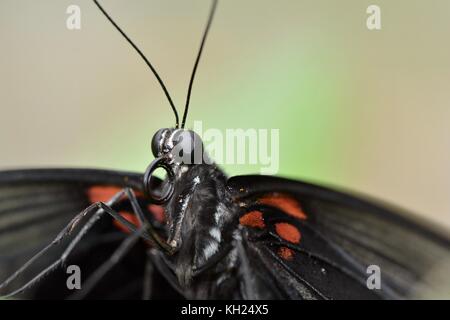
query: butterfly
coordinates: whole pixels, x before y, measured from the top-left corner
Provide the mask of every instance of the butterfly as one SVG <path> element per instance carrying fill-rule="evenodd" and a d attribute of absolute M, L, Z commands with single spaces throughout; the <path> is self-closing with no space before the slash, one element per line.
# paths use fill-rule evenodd
<path fill-rule="evenodd" d="M 151 147 L 155 158 L 144 173 L 136 173 L 88 169 L 36 169 L 0 172 L 0 276 L 4 279 L 0 286 L 2 297 L 41 298 L 93 298 L 116 299 L 122 298 L 253 299 L 391 299 L 448 297 L 450 285 L 445 274 L 450 262 L 450 242 L 448 234 L 413 218 L 410 214 L 351 195 L 308 183 L 274 176 L 250 175 L 229 177 L 210 159 L 197 163 L 193 161 L 195 153 L 204 148 L 201 138 L 194 132 L 185 128 L 194 78 L 217 5 L 217 0 L 213 1 L 189 84 L 186 103 L 181 123 L 175 106 L 164 84 L 152 64 L 96 0 L 98 8 L 144 60 L 160 84 L 175 115 L 175 126 L 158 130 L 153 137 Z M 75 292 L 68 287 L 68 266 L 80 268 L 85 279 Z M 162 180 L 154 176 L 157 169 L 165 171 L 167 177 Z"/>

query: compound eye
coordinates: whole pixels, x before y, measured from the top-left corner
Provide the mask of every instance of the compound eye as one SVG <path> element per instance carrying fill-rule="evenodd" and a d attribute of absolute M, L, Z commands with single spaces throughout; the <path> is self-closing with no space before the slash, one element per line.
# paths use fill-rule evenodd
<path fill-rule="evenodd" d="M 189 130 L 181 130 L 175 134 L 173 140 L 175 147 L 173 151 L 175 155 L 184 158 L 179 162 L 191 163 L 192 165 L 196 151 L 200 152 L 200 155 L 202 155 L 203 144 L 200 136 L 193 131 Z"/>
<path fill-rule="evenodd" d="M 154 135 L 152 139 L 151 146 L 154 157 L 158 157 L 158 156 L 161 151 L 162 146 L 164 141 L 163 140 L 165 133 L 168 129 L 166 128 L 161 128 L 163 129 L 159 129 Z"/>

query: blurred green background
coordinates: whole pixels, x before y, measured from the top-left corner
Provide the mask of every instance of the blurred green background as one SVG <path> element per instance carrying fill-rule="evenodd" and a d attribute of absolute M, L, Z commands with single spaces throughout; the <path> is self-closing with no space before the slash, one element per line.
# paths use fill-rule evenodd
<path fill-rule="evenodd" d="M 192 98 L 188 126 L 201 119 L 205 128 L 280 128 L 280 175 L 356 191 L 391 202 L 450 227 L 450 41 L 450 2 L 446 0 L 398 0 L 394 1 L 336 0 L 225 0 L 220 3 L 198 72 Z M 144 64 L 89 0 L 0 0 L 0 85 L 1 105 L 0 128 L 0 169 L 55 166 L 98 167 L 142 171 L 151 160 L 150 139 L 158 128 L 173 125 L 173 116 L 158 84 Z M 155 64 L 178 105 L 184 104 L 188 81 L 210 4 L 208 0 L 103 0 L 102 4 Z M 371 4 L 380 5 L 382 12 L 382 31 L 369 31 L 366 27 L 366 8 Z M 82 29 L 77 31 L 66 29 L 66 8 L 72 4 L 81 6 Z M 259 166 L 224 166 L 229 175 L 258 172 Z"/>

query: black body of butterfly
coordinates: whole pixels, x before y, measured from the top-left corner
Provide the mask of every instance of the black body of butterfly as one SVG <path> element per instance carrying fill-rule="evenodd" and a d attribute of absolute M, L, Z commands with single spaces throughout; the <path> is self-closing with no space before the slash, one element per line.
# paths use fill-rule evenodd
<path fill-rule="evenodd" d="M 175 128 L 161 129 L 153 136 L 152 147 L 155 159 L 144 174 L 87 169 L 49 169 L 8 171 L 0 172 L 0 276 L 6 280 L 0 286 L 3 295 L 27 298 L 154 298 L 249 299 L 369 299 L 448 298 L 450 287 L 446 275 L 441 274 L 450 266 L 450 242 L 447 235 L 414 219 L 409 215 L 337 191 L 298 181 L 262 175 L 227 177 L 214 162 L 191 163 L 180 161 L 175 156 L 174 150 L 181 146 L 184 158 L 189 158 L 203 143 L 193 131 L 183 130 L 194 75 L 216 4 L 213 0 L 213 6 L 190 83 L 185 112 L 180 129 L 177 115 Z M 79 265 L 83 273 L 82 289 L 75 292 L 67 289 L 65 265 Z M 142 56 L 168 94 L 155 70 L 137 48 L 98 4 L 94 1 L 111 22 Z M 379 286 L 372 287 L 368 269 L 379 271 Z M 152 175 L 158 167 L 168 172 L 164 182 Z"/>

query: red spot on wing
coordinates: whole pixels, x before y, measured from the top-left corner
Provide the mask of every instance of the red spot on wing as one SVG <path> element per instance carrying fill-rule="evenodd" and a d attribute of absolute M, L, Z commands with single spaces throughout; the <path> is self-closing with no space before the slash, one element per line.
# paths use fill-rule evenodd
<path fill-rule="evenodd" d="M 297 244 L 299 243 L 301 238 L 301 234 L 297 227 L 293 225 L 288 223 L 283 222 L 281 223 L 276 223 L 275 226 L 276 233 L 283 239 L 287 241 L 292 243 Z"/>
<path fill-rule="evenodd" d="M 120 215 L 128 221 L 137 227 L 139 226 L 139 221 L 137 217 L 132 213 L 125 211 L 119 211 Z M 130 233 L 130 230 L 119 221 L 115 219 L 114 218 L 113 223 L 119 230 L 120 230 L 126 233 Z"/>
<path fill-rule="evenodd" d="M 115 194 L 119 192 L 122 188 L 115 186 L 92 186 L 87 190 L 87 194 L 90 202 L 92 203 L 99 202 L 106 202 L 110 200 Z"/>
<path fill-rule="evenodd" d="M 123 189 L 123 188 L 116 186 L 95 185 L 97 186 L 91 186 L 91 187 L 87 189 L 87 192 L 88 198 L 91 203 L 100 202 L 107 202 L 115 195 Z M 135 191 L 136 198 L 143 197 L 143 195 L 141 192 L 137 192 Z"/>
<path fill-rule="evenodd" d="M 158 222 L 163 223 L 165 220 L 165 216 L 164 209 L 163 207 L 158 205 L 151 204 L 147 207 L 149 211 Z"/>
<path fill-rule="evenodd" d="M 294 257 L 294 253 L 292 249 L 285 247 L 280 247 L 277 252 L 280 257 L 286 260 L 292 260 Z"/>
<path fill-rule="evenodd" d="M 301 207 L 299 201 L 289 195 L 277 193 L 274 193 L 269 195 L 263 196 L 262 198 L 258 199 L 258 203 L 270 206 L 277 208 L 290 215 L 296 218 L 303 220 L 308 219 L 305 213 Z"/>
<path fill-rule="evenodd" d="M 265 227 L 265 225 L 263 217 L 262 212 L 258 211 L 251 211 L 243 215 L 239 220 L 240 224 L 246 226 L 255 228 L 259 228 L 261 229 Z"/>

